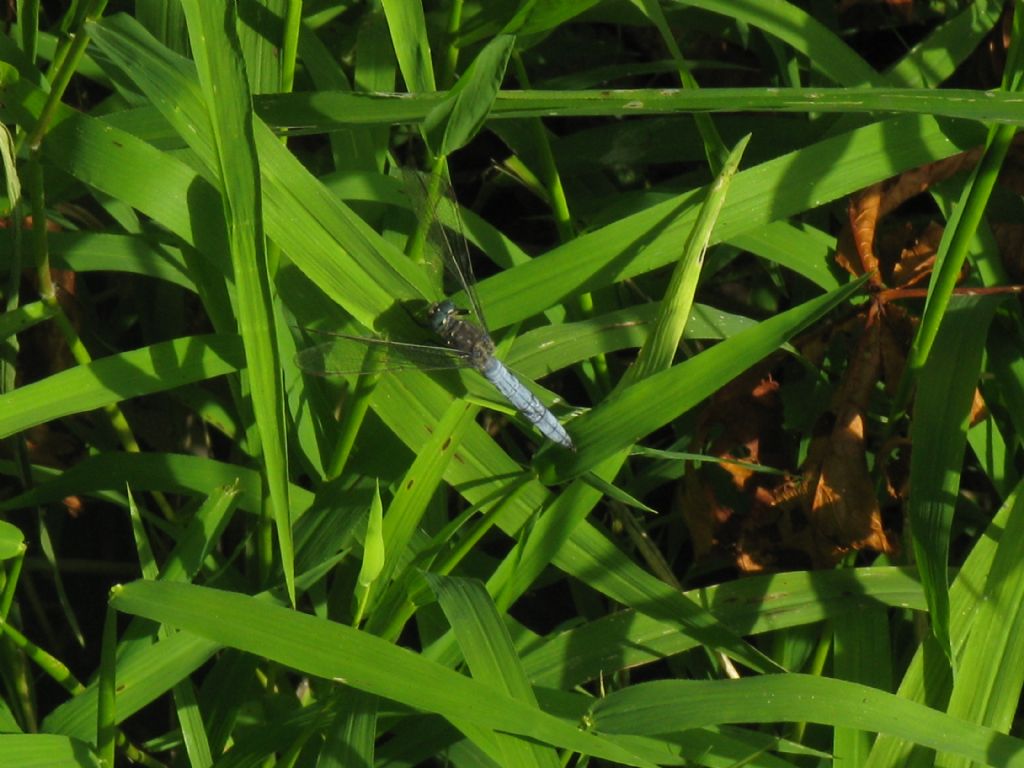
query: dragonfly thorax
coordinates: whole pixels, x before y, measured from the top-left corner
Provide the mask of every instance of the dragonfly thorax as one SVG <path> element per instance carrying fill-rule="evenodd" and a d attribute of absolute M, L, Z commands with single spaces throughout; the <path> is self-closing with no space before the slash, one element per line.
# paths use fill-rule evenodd
<path fill-rule="evenodd" d="M 493 359 L 494 345 L 487 333 L 482 329 L 460 317 L 466 311 L 458 309 L 452 301 L 445 300 L 432 305 L 429 310 L 431 328 L 443 341 L 446 346 L 464 354 L 471 365 L 478 370 L 482 370 L 488 361 Z"/>

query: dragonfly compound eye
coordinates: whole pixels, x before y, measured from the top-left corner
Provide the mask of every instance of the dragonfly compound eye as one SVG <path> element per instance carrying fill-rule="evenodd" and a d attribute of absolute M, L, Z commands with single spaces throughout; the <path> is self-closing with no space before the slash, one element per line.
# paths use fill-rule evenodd
<path fill-rule="evenodd" d="M 451 320 L 457 313 L 454 303 L 448 299 L 431 306 L 429 315 L 432 331 L 441 336 Z"/>

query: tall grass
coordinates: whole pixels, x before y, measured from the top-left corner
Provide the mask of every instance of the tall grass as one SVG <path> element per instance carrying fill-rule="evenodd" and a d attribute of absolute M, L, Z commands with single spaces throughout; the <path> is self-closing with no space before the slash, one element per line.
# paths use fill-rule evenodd
<path fill-rule="evenodd" d="M 298 0 L 82 0 L 65 13 L 24 0 L 2 39 L 5 205 L 0 434 L 6 441 L 0 527 L 0 766 L 167 765 L 1024 765 L 1024 744 L 1014 728 L 1024 674 L 1018 435 L 1024 434 L 1024 325 L 994 238 L 995 222 L 1022 213 L 1020 195 L 995 186 L 1024 113 L 1020 92 L 1022 2 L 915 3 L 911 19 L 884 5 L 743 0 L 302 3 Z M 577 450 L 550 445 L 471 371 L 405 371 L 373 377 L 315 377 L 296 366 L 296 353 L 333 331 L 427 343 L 422 310 L 446 291 L 402 176 L 410 166 L 428 174 L 428 205 L 449 228 L 462 221 L 481 279 L 477 290 L 501 356 L 566 424 Z M 864 431 L 822 484 L 852 518 L 882 506 L 890 548 L 835 537 L 816 544 L 844 554 L 825 566 L 789 527 L 725 541 L 757 506 L 722 474 L 742 457 L 722 447 L 715 414 L 746 423 L 757 476 L 786 478 L 770 488 L 804 494 L 823 425 L 854 401 L 844 371 L 863 370 L 864 339 L 898 315 L 909 330 L 872 349 L 908 361 L 866 383 L 856 413 Z M 844 267 L 840 234 L 860 191 L 918 168 L 931 198 L 896 216 L 902 227 L 940 218 L 943 228 L 923 280 L 886 307 L 880 273 Z M 778 423 L 756 422 L 747 394 L 778 387 Z M 980 146 L 974 163 L 947 179 L 931 165 Z M 439 194 L 448 176 L 462 205 L 456 209 Z M 970 419 L 979 381 L 988 410 Z"/>

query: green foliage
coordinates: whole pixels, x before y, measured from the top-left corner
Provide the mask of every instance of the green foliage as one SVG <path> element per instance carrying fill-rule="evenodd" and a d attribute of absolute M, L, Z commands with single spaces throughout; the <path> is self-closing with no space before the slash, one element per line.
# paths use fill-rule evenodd
<path fill-rule="evenodd" d="M 1015 300 L 990 290 L 1011 282 L 992 235 L 996 213 L 1024 214 L 1019 196 L 995 185 L 1019 123 L 1023 1 L 915 3 L 913 25 L 884 4 L 744 0 L 320 2 L 293 0 L 80 0 L 60 19 L 23 0 L 18 23 L 0 38 L 6 224 L 0 243 L 0 469 L 0 767 L 112 765 L 681 765 L 1024 765 L 1017 723 L 1024 676 L 1024 568 L 1019 436 L 1024 434 L 1024 323 Z M 295 358 L 329 332 L 430 344 L 423 310 L 441 297 L 442 278 L 420 249 L 428 226 L 401 181 L 408 167 L 428 172 L 427 204 L 450 231 L 462 221 L 482 278 L 477 290 L 499 353 L 567 427 L 576 450 L 549 444 L 475 372 L 411 369 L 372 376 L 312 376 Z M 983 145 L 975 170 L 925 181 L 945 227 L 927 292 L 886 296 L 893 270 L 844 269 L 853 250 L 838 239 L 859 191 Z M 785 490 L 807 499 L 817 484 L 849 508 L 886 506 L 887 535 L 901 543 L 875 562 L 863 543 L 829 538 L 837 567 L 732 577 L 772 543 L 780 563 L 801 533 L 768 523 L 726 548 L 724 538 L 771 488 L 774 514 L 787 515 Z M 822 425 L 853 401 L 846 373 L 894 352 L 910 356 L 888 387 L 870 380 L 859 408 L 860 450 L 810 477 Z M 921 324 L 878 351 L 841 335 L 866 316 L 894 323 L 895 303 Z M 976 78 L 1006 4 L 1018 11 L 1002 81 Z M 777 385 L 787 418 L 767 424 L 738 396 Z M 743 457 L 710 416 L 725 411 L 750 428 Z M 835 477 L 862 466 L 868 491 Z M 989 411 L 969 420 L 980 381 Z M 973 295 L 955 296 L 966 260 Z M 448 176 L 461 202 L 437 199 Z"/>

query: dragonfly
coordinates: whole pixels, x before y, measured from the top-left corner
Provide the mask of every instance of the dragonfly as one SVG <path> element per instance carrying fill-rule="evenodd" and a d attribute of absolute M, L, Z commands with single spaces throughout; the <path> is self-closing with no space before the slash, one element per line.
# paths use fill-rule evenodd
<path fill-rule="evenodd" d="M 571 437 L 556 417 L 517 376 L 498 359 L 476 292 L 469 250 L 462 229 L 457 206 L 453 205 L 457 230 L 454 235 L 458 247 L 454 247 L 446 231 L 437 220 L 436 211 L 431 216 L 431 232 L 441 246 L 441 256 L 446 268 L 455 278 L 470 305 L 469 309 L 461 308 L 448 298 L 428 305 L 427 323 L 441 346 L 408 343 L 369 337 L 330 333 L 331 340 L 300 351 L 295 362 L 304 371 L 317 375 L 362 375 L 407 369 L 434 370 L 457 368 L 472 368 L 485 378 L 518 412 L 549 440 L 569 450 L 576 450 Z M 466 319 L 472 313 L 476 322 Z"/>

